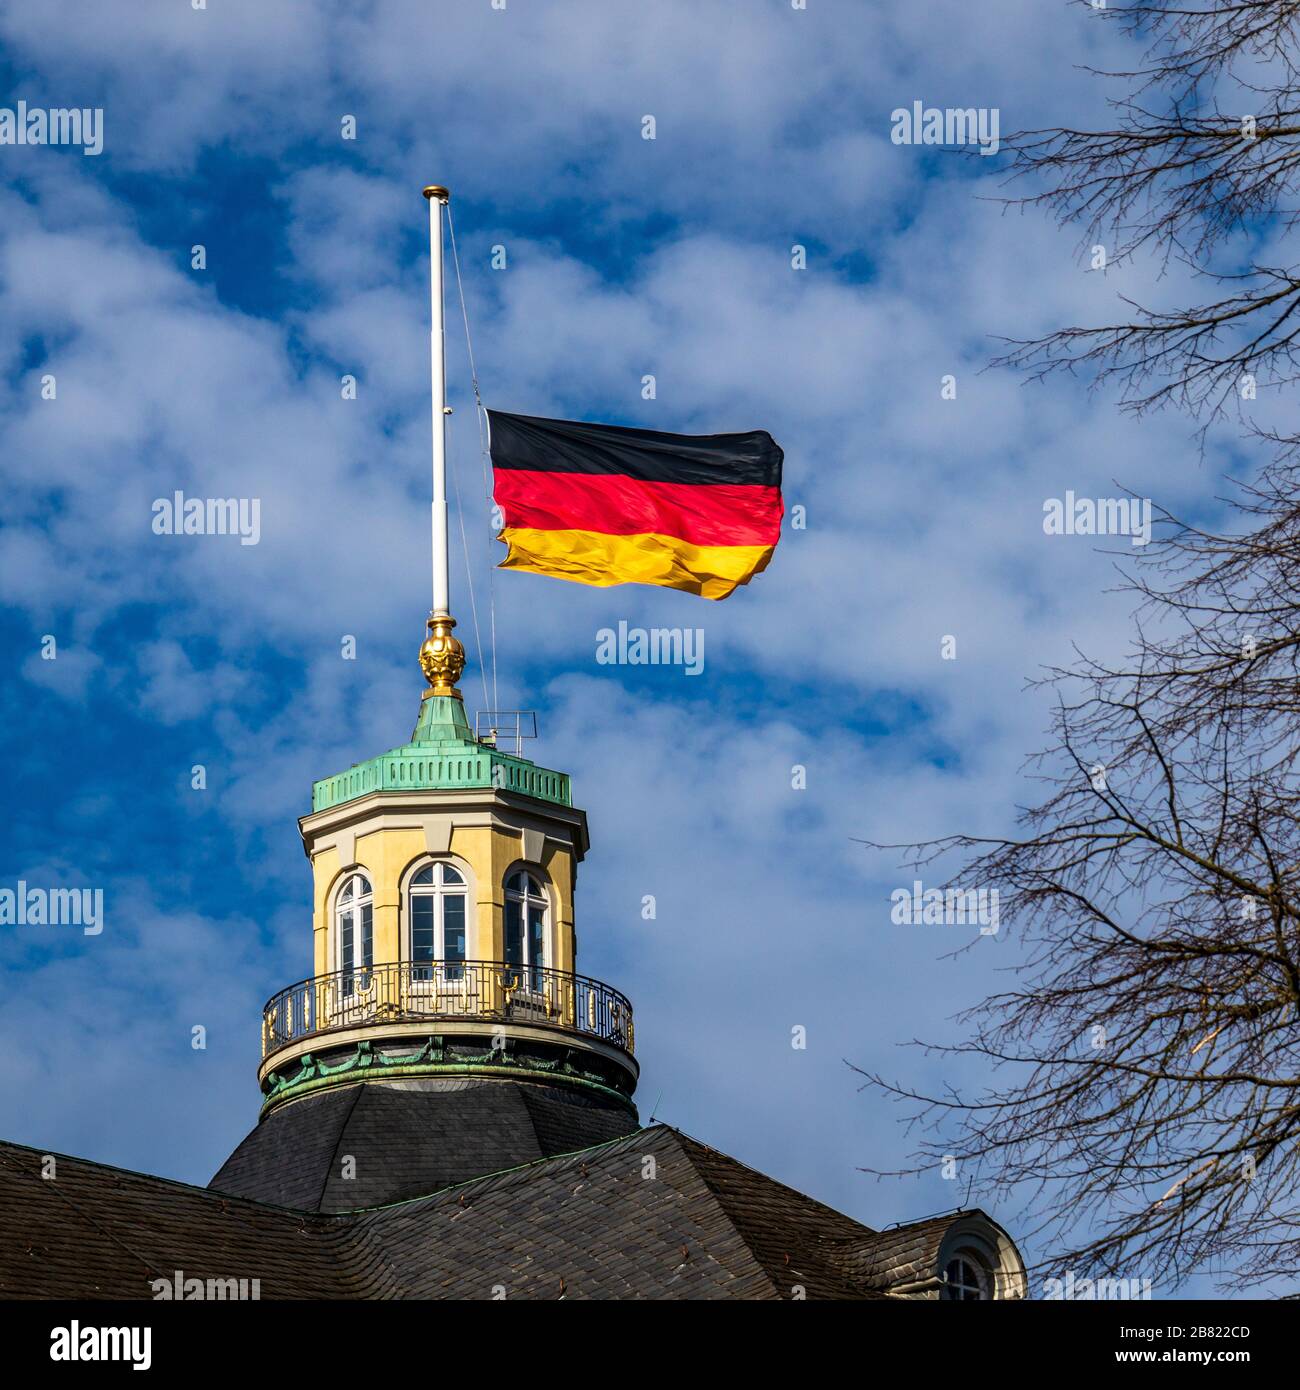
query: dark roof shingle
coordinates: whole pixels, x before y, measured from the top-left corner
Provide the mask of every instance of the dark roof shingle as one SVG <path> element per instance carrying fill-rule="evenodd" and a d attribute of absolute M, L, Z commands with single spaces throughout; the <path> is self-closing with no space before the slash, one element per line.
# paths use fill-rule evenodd
<path fill-rule="evenodd" d="M 0 1143 L 0 1298 L 153 1299 L 152 1280 L 183 1277 L 205 1279 L 259 1279 L 262 1299 L 353 1298 L 364 1288 L 378 1288 L 370 1268 L 361 1279 L 348 1258 L 348 1231 L 286 1210 L 230 1199 L 203 1189 L 64 1156 L 54 1156 L 54 1177 L 42 1178 L 45 1154 Z"/>
<path fill-rule="evenodd" d="M 41 1178 L 41 1153 L 0 1143 L 0 1297 L 149 1299 L 156 1278 L 259 1279 L 262 1299 L 784 1299 L 868 1299 L 889 1297 L 883 1286 L 911 1278 L 938 1248 L 946 1217 L 882 1235 L 666 1126 L 639 1130 L 569 1155 L 549 1157 L 397 1203 L 342 1212 L 299 1211 L 61 1156 L 52 1179 Z M 336 1137 L 347 1132 L 348 1115 L 342 1108 L 327 1115 Z M 368 1191 L 361 1172 L 349 1195 Z"/>
<path fill-rule="evenodd" d="M 271 1111 L 239 1145 L 208 1184 L 218 1191 L 313 1211 L 336 1212 L 381 1205 L 433 1192 L 474 1177 L 597 1144 L 634 1130 L 636 1121 L 624 1107 L 595 1104 L 565 1089 L 495 1079 L 414 1083 L 358 1083 L 294 1101 Z"/>

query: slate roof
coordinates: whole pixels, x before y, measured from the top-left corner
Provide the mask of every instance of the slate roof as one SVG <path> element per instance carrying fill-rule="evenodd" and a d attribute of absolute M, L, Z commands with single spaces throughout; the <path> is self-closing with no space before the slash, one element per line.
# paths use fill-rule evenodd
<path fill-rule="evenodd" d="M 55 1156 L 55 1177 L 42 1178 L 43 1154 L 4 1142 L 0 1146 L 0 1298 L 153 1299 L 152 1279 L 172 1278 L 176 1269 L 197 1278 L 260 1278 L 262 1298 L 350 1298 L 375 1287 L 370 1269 L 358 1270 L 349 1231 L 341 1226 L 249 1202 L 231 1200 L 199 1188 L 66 1156 Z"/>
<path fill-rule="evenodd" d="M 149 1281 L 182 1270 L 187 1278 L 259 1278 L 262 1298 L 493 1299 L 503 1287 L 507 1299 L 863 1299 L 887 1297 L 872 1251 L 898 1242 L 901 1232 L 878 1233 L 668 1127 L 657 1125 L 569 1155 L 550 1157 L 392 1205 L 335 1213 L 295 1210 L 60 1156 L 53 1180 L 41 1178 L 41 1153 L 0 1143 L 0 1295 L 12 1298 L 152 1298 Z"/>
<path fill-rule="evenodd" d="M 907 1285 L 937 1274 L 940 1250 L 945 1236 L 955 1221 L 955 1214 L 945 1214 L 881 1232 L 868 1248 L 852 1252 L 843 1263 L 851 1278 L 870 1285 Z"/>
<path fill-rule="evenodd" d="M 622 1106 L 596 1103 L 567 1088 L 504 1081 L 467 1079 L 353 1084 L 300 1099 L 271 1110 L 230 1156 L 209 1185 L 218 1191 L 309 1211 L 334 1212 L 381 1205 L 434 1192 L 460 1182 L 556 1154 L 573 1152 L 626 1134 L 637 1126 L 632 1114 Z M 344 1178 L 343 1158 L 352 1158 L 354 1177 Z"/>
<path fill-rule="evenodd" d="M 594 1149 L 477 1180 L 421 1200 L 358 1215 L 358 1224 L 382 1249 L 400 1298 L 491 1299 L 503 1288 L 507 1299 L 770 1299 L 795 1297 L 800 1285 L 808 1298 L 862 1298 L 869 1294 L 826 1273 L 826 1245 L 872 1238 L 870 1230 L 667 1127 L 654 1127 Z"/>

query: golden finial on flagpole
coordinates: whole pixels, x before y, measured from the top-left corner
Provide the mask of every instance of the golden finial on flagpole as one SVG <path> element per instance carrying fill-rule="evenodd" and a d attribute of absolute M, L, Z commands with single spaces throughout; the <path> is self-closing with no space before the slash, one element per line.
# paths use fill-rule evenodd
<path fill-rule="evenodd" d="M 462 699 L 462 695 L 456 684 L 463 672 L 466 662 L 463 644 L 452 633 L 456 621 L 449 616 L 434 616 L 428 620 L 429 635 L 421 646 L 419 655 L 420 665 L 430 688 L 424 692 L 423 698 L 446 696 Z"/>

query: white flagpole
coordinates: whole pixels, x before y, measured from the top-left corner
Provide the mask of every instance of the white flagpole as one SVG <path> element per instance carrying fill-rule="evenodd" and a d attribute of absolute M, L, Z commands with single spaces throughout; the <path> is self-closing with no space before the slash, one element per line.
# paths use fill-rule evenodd
<path fill-rule="evenodd" d="M 445 418 L 447 414 L 445 386 L 442 229 L 443 211 L 451 196 L 445 187 L 432 185 L 422 189 L 429 204 L 430 236 L 432 472 L 433 491 L 431 513 L 432 563 L 432 613 L 428 623 L 429 634 L 421 648 L 420 662 L 430 687 L 423 696 L 462 698 L 456 684 L 465 667 L 464 647 L 451 631 L 456 625 L 449 608 L 448 512 L 446 490 Z"/>
<path fill-rule="evenodd" d="M 443 209 L 449 200 L 449 190 L 440 186 L 427 186 L 422 191 L 429 205 L 430 243 L 432 464 L 432 613 L 435 618 L 449 616 L 449 576 L 445 441 L 445 362 L 443 284 Z"/>

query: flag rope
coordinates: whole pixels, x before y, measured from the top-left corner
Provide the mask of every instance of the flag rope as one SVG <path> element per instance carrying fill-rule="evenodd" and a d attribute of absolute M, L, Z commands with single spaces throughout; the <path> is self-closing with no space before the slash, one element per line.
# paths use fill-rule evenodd
<path fill-rule="evenodd" d="M 464 511 L 460 495 L 458 468 L 452 466 L 451 473 L 462 542 L 462 552 L 465 560 L 472 618 L 485 706 L 489 703 L 486 665 L 483 659 L 483 651 L 478 618 L 473 578 L 464 520 Z M 450 437 L 451 427 L 449 422 L 447 429 Z M 449 449 L 448 453 L 455 457 L 453 451 Z"/>
<path fill-rule="evenodd" d="M 447 212 L 449 239 L 463 320 L 472 387 L 476 405 L 485 503 L 492 505 L 492 490 L 488 472 L 488 464 L 490 453 L 490 435 L 484 435 L 487 424 L 487 413 L 481 397 L 472 343 L 472 339 L 454 229 L 454 220 L 449 202 Z M 489 564 L 488 587 L 492 684 L 491 706 L 494 710 L 498 704 L 497 661 L 494 566 Z M 461 508 L 462 541 L 464 546 L 464 516 Z M 467 570 L 469 565 L 468 548 L 465 549 Z M 473 605 L 473 587 L 471 578 L 471 604 Z M 484 693 L 486 702 L 488 697 L 485 681 Z M 480 663 L 482 666 L 482 653 L 480 645 Z"/>

